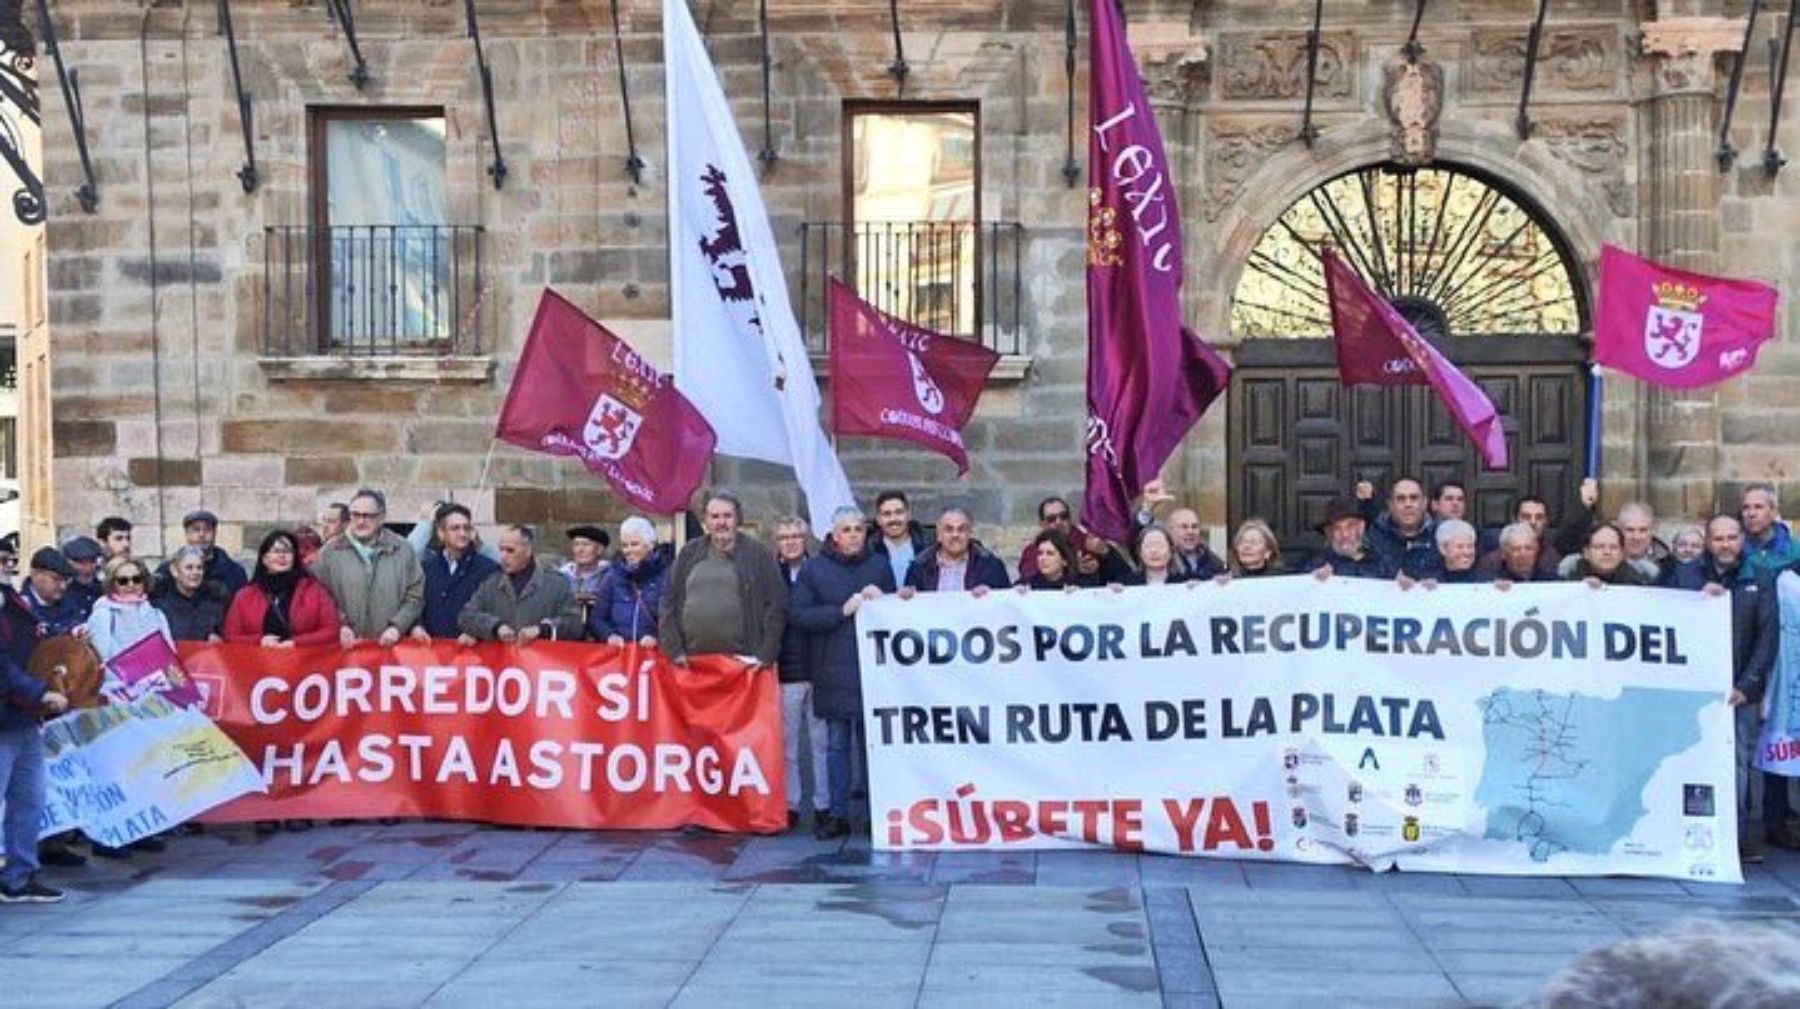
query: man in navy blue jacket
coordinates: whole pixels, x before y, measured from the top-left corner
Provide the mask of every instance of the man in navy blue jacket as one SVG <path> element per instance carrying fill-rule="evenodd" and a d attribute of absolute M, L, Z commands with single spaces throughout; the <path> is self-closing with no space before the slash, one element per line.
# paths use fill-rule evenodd
<path fill-rule="evenodd" d="M 914 559 L 908 571 L 905 588 L 914 591 L 969 591 L 979 596 L 993 589 L 1005 589 L 1012 585 L 1004 562 L 972 538 L 972 522 L 968 513 L 960 507 L 950 507 L 941 512 L 936 528 L 936 545 Z"/>
<path fill-rule="evenodd" d="M 422 563 L 425 581 L 424 614 L 411 633 L 416 640 L 459 637 L 458 617 L 483 582 L 500 567 L 478 549 L 470 509 L 460 504 L 447 502 L 436 511 L 434 523 L 437 545 L 424 553 Z"/>
<path fill-rule="evenodd" d="M 11 586 L 0 586 L 0 794 L 4 795 L 5 813 L 1 826 L 6 864 L 0 871 L 0 903 L 49 903 L 62 899 L 62 893 L 38 880 L 38 832 L 46 794 L 45 757 L 39 723 L 40 715 L 61 713 L 67 709 L 67 698 L 26 673 L 29 659 L 38 639 L 38 620 Z"/>

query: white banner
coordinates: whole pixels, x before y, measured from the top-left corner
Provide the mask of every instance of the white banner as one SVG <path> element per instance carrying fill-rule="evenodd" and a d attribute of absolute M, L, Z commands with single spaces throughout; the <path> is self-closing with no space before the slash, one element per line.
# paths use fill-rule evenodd
<path fill-rule="evenodd" d="M 1738 882 L 1729 599 L 1688 592 L 1563 584 L 1399 589 L 1393 582 L 1296 577 L 1112 591 L 891 596 L 864 606 L 857 617 L 869 756 L 874 844 L 882 850 L 948 850 L 1100 846 L 1178 854 L 1456 872 L 1569 875 L 1624 874 Z"/>
<path fill-rule="evenodd" d="M 749 158 L 718 77 L 689 12 L 687 0 L 664 0 L 670 251 L 670 297 L 676 385 L 715 428 L 718 453 L 792 466 L 805 496 L 814 530 L 829 529 L 834 509 L 855 504 L 843 467 L 819 422 L 821 400 L 804 340 L 788 297 L 780 256 Z"/>
<path fill-rule="evenodd" d="M 158 692 L 136 700 L 72 712 L 44 725 L 47 793 L 40 837 L 78 829 L 98 843 L 118 847 L 167 830 L 229 800 L 265 789 L 261 773 L 223 732 L 198 709 L 180 706 Z"/>

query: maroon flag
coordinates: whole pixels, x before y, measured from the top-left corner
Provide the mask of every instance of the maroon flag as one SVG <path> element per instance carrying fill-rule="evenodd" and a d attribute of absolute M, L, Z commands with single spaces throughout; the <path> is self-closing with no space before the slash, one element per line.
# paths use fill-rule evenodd
<path fill-rule="evenodd" d="M 580 458 L 589 469 L 605 477 L 617 493 L 637 507 L 657 515 L 684 510 L 704 477 L 717 440 L 713 428 L 671 381 L 623 341 L 552 290 L 545 289 L 496 427 L 495 438 L 532 450 Z"/>
<path fill-rule="evenodd" d="M 1718 383 L 1752 368 L 1761 344 L 1772 337 L 1777 299 L 1776 289 L 1763 283 L 1713 277 L 1666 267 L 1608 245 L 1602 250 L 1594 348 L 1595 362 L 1656 385 L 1679 389 L 1691 389 Z"/>
<path fill-rule="evenodd" d="M 1376 293 L 1328 247 L 1321 256 L 1326 281 L 1340 377 L 1343 384 L 1388 386 L 1429 385 L 1475 445 L 1488 469 L 1505 469 L 1508 464 L 1508 450 L 1499 414 L 1489 398 L 1427 341 L 1385 300 Z"/>
<path fill-rule="evenodd" d="M 1089 361 L 1087 378 L 1086 481 L 1082 517 L 1086 526 L 1105 538 L 1124 542 L 1132 528 L 1131 502 L 1160 469 L 1210 403 L 1226 388 L 1231 367 L 1182 325 L 1179 289 L 1183 275 L 1181 221 L 1164 147 L 1114 0 L 1091 0 L 1092 39 L 1087 264 Z"/>
<path fill-rule="evenodd" d="M 829 280 L 829 315 L 833 429 L 840 434 L 863 435 L 908 441 L 948 457 L 957 464 L 960 476 L 968 471 L 968 458 L 961 433 L 1000 355 L 984 346 L 917 327 L 876 310 L 835 277 Z"/>

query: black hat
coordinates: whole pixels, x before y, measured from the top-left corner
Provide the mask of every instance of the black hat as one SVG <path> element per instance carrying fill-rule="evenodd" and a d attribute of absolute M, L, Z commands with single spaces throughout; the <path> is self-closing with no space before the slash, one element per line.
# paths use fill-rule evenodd
<path fill-rule="evenodd" d="M 186 514 L 181 522 L 183 528 L 199 523 L 212 527 L 216 529 L 219 521 L 215 513 L 205 509 L 199 509 Z"/>
<path fill-rule="evenodd" d="M 600 527 L 593 525 L 579 525 L 568 529 L 566 534 L 568 539 L 573 540 L 580 538 L 588 539 L 597 543 L 603 548 L 608 547 L 611 542 L 610 536 Z"/>
<path fill-rule="evenodd" d="M 99 560 L 103 555 L 103 550 L 98 542 L 88 536 L 77 536 L 70 539 L 63 544 L 61 552 L 68 560 L 83 562 Z"/>
<path fill-rule="evenodd" d="M 1333 499 L 1329 504 L 1324 517 L 1314 528 L 1322 533 L 1340 520 L 1351 518 L 1367 521 L 1357 501 L 1351 498 L 1341 496 Z"/>
<path fill-rule="evenodd" d="M 74 578 L 77 574 L 73 566 L 65 556 L 55 548 L 46 546 L 36 551 L 31 558 L 31 569 L 48 571 L 69 578 Z"/>

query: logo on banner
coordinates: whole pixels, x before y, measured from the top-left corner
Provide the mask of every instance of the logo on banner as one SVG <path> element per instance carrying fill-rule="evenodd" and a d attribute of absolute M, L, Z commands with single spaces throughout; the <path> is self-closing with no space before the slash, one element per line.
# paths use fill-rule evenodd
<path fill-rule="evenodd" d="M 602 459 L 616 460 L 622 457 L 630 450 L 643 423 L 642 415 L 608 393 L 602 393 L 595 403 L 584 427 L 583 440 L 594 455 Z"/>
<path fill-rule="evenodd" d="M 945 405 L 945 399 L 941 390 L 926 371 L 917 355 L 908 350 L 907 356 L 912 376 L 914 393 L 921 407 L 930 414 L 935 415 L 941 414 Z"/>
<path fill-rule="evenodd" d="M 1409 783 L 1406 787 L 1404 793 L 1404 800 L 1407 805 L 1412 806 L 1419 806 L 1422 802 L 1422 791 L 1419 785 Z"/>
<path fill-rule="evenodd" d="M 1683 368 L 1698 357 L 1703 321 L 1697 309 L 1706 298 L 1696 289 L 1686 284 L 1662 281 L 1652 285 L 1656 303 L 1648 309 L 1645 321 L 1644 348 L 1649 359 L 1660 367 L 1671 370 Z"/>
<path fill-rule="evenodd" d="M 772 382 L 777 391 L 784 390 L 786 378 L 785 360 L 764 329 L 758 306 L 758 296 L 750 271 L 750 257 L 743 244 L 742 236 L 728 188 L 727 176 L 719 166 L 708 164 L 701 177 L 705 193 L 714 206 L 715 218 L 711 232 L 698 243 L 701 251 L 711 267 L 714 284 L 725 308 L 739 333 L 751 333 L 762 341 L 773 371 Z"/>

